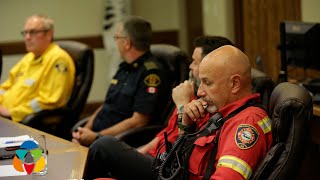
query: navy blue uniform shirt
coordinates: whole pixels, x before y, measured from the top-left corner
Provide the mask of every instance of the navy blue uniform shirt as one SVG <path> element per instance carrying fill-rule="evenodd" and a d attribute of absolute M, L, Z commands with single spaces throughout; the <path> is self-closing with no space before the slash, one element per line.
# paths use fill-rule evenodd
<path fill-rule="evenodd" d="M 104 103 L 102 108 L 94 120 L 92 131 L 100 131 L 116 124 L 123 120 L 132 116 L 134 112 L 137 112 L 152 116 L 156 112 L 157 103 L 161 97 L 162 82 L 160 74 L 160 66 L 149 51 L 130 64 L 123 62 L 118 66 L 120 67 L 111 81 Z"/>

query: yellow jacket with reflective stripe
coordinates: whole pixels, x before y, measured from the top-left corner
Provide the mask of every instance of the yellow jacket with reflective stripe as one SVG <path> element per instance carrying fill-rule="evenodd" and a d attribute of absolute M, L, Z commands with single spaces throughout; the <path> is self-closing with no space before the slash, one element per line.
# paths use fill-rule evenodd
<path fill-rule="evenodd" d="M 42 55 L 38 58 L 34 60 L 34 54 L 30 52 L 23 57 L 10 71 L 10 74 L 8 78 L 0 87 L 0 104 L 9 110 L 12 120 L 18 122 L 22 121 L 26 116 L 35 112 L 38 112 L 44 109 L 52 109 L 64 106 L 67 102 L 72 91 L 75 77 L 75 66 L 71 57 L 55 43 L 52 43 Z"/>

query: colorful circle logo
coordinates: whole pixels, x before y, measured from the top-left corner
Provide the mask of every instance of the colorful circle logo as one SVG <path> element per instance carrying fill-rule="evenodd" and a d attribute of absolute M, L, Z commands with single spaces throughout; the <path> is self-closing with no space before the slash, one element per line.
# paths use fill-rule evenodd
<path fill-rule="evenodd" d="M 28 140 L 22 143 L 19 149 L 15 151 L 16 153 L 15 157 L 14 157 L 12 162 L 13 166 L 17 171 L 22 172 L 27 172 L 27 174 L 31 174 L 33 172 L 38 172 L 42 171 L 45 167 L 46 162 L 45 158 L 42 154 L 42 149 L 38 147 L 38 145 L 33 141 Z"/>

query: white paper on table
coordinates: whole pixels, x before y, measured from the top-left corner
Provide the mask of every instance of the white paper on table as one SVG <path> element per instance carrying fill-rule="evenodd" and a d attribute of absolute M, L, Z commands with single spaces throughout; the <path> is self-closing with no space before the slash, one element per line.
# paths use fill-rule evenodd
<path fill-rule="evenodd" d="M 7 137 L 0 137 L 0 148 L 10 147 L 15 146 L 20 146 L 24 141 L 29 140 L 34 140 L 28 135 L 21 135 L 23 136 Z M 9 141 L 13 143 L 7 143 L 5 142 L 10 142 Z"/>
<path fill-rule="evenodd" d="M 1 165 L 0 168 L 0 177 L 12 176 L 16 176 L 27 175 L 27 172 L 20 172 L 16 170 L 13 166 L 14 165 Z"/>

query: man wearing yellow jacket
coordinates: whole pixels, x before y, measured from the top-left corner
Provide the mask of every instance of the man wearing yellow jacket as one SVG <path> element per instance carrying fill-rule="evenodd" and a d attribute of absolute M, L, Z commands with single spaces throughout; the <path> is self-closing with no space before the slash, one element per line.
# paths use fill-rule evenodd
<path fill-rule="evenodd" d="M 10 118 L 14 121 L 19 122 L 23 120 L 28 115 L 46 109 L 52 109 L 64 106 L 67 102 L 71 94 L 74 82 L 75 70 L 74 64 L 72 58 L 63 50 L 59 46 L 53 42 L 53 32 L 54 28 L 52 19 L 42 15 L 32 15 L 27 20 L 23 29 L 25 30 L 20 33 L 24 36 L 26 48 L 28 52 L 10 71 L 9 77 L 4 83 L 0 85 L 0 115 L 6 117 Z"/>

